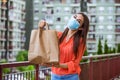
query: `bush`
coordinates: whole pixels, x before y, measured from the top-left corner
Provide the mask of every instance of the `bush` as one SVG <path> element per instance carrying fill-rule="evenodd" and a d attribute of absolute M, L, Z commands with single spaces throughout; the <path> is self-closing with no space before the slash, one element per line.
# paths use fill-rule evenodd
<path fill-rule="evenodd" d="M 4 74 L 6 74 L 10 73 L 10 68 L 4 68 L 3 71 Z M 7 63 L 7 60 L 6 59 L 2 59 L 0 62 L 1 63 Z"/>
<path fill-rule="evenodd" d="M 16 59 L 18 61 L 28 61 L 28 51 L 24 50 L 26 51 L 19 51 L 17 56 Z M 24 67 L 20 67 L 16 68 L 20 71 L 24 71 L 33 70 L 35 69 L 34 66 L 31 65 L 26 67 L 22 66 Z"/>
<path fill-rule="evenodd" d="M 19 51 L 17 56 L 16 59 L 18 61 L 28 61 L 28 51 L 24 50 L 26 51 Z"/>

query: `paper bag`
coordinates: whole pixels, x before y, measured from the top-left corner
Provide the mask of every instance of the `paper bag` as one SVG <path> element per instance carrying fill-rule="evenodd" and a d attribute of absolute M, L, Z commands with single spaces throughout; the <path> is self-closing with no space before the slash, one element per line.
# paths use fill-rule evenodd
<path fill-rule="evenodd" d="M 31 34 L 29 47 L 28 54 L 28 60 L 32 63 L 37 64 L 46 63 L 59 64 L 59 52 L 58 41 L 57 32 L 54 30 L 47 30 L 49 29 L 44 30 L 39 28 L 40 29 L 34 30 L 32 30 Z"/>

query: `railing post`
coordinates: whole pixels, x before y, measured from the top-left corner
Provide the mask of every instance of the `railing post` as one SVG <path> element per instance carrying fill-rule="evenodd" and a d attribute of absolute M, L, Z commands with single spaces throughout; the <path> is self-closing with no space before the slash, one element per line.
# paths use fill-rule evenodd
<path fill-rule="evenodd" d="M 37 64 L 35 65 L 36 69 L 36 75 L 35 80 L 39 80 L 39 64 Z"/>
<path fill-rule="evenodd" d="M 89 80 L 93 80 L 93 65 L 92 58 L 90 58 L 89 67 Z"/>
<path fill-rule="evenodd" d="M 107 79 L 109 80 L 110 78 L 110 66 L 109 61 L 109 57 L 107 57 Z"/>
<path fill-rule="evenodd" d="M 0 80 L 2 80 L 2 68 L 0 64 Z"/>

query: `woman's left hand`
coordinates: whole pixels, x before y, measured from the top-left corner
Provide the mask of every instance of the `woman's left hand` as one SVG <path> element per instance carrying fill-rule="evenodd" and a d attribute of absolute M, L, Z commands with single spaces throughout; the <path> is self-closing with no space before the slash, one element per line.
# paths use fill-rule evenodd
<path fill-rule="evenodd" d="M 43 63 L 41 64 L 42 66 L 53 67 L 51 66 L 56 67 L 60 67 L 60 65 L 58 64 L 47 63 Z"/>

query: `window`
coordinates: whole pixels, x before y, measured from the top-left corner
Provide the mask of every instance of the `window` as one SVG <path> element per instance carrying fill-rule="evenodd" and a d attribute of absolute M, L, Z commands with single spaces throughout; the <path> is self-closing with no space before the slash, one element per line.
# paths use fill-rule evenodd
<path fill-rule="evenodd" d="M 91 7 L 89 11 L 91 13 L 96 13 L 96 8 L 95 7 Z"/>
<path fill-rule="evenodd" d="M 61 28 L 61 26 L 60 25 L 56 25 L 55 29 L 58 30 L 62 29 Z"/>
<path fill-rule="evenodd" d="M 61 21 L 61 18 L 59 16 L 56 21 Z"/>
<path fill-rule="evenodd" d="M 69 7 L 65 7 L 64 10 L 65 13 L 70 13 L 70 8 Z"/>
<path fill-rule="evenodd" d="M 116 1 L 114 0 L 108 0 L 109 3 L 114 3 Z"/>
<path fill-rule="evenodd" d="M 46 13 L 45 14 L 47 13 L 47 8 L 42 8 L 42 13 Z"/>
<path fill-rule="evenodd" d="M 103 40 L 103 35 L 99 34 L 101 35 L 98 35 L 100 40 Z"/>
<path fill-rule="evenodd" d="M 107 27 L 108 30 L 113 30 L 113 26 L 109 25 Z"/>
<path fill-rule="evenodd" d="M 109 14 L 113 12 L 114 8 L 113 10 L 113 7 L 108 7 L 108 12 Z"/>
<path fill-rule="evenodd" d="M 108 21 L 111 22 L 113 21 L 113 16 L 108 16 Z"/>
<path fill-rule="evenodd" d="M 101 25 L 100 27 L 99 25 L 99 30 L 103 30 L 104 28 L 105 27 Z"/>
<path fill-rule="evenodd" d="M 64 21 L 68 21 L 69 18 L 68 17 L 64 17 Z"/>
<path fill-rule="evenodd" d="M 90 32 L 95 31 L 95 26 L 90 26 L 89 30 Z"/>
<path fill-rule="evenodd" d="M 116 16 L 116 22 L 119 23 L 120 21 L 120 16 Z"/>
<path fill-rule="evenodd" d="M 59 7 L 56 8 L 56 13 L 59 13 L 61 10 L 61 8 Z"/>
<path fill-rule="evenodd" d="M 97 3 L 97 0 L 91 0 L 92 3 Z"/>
<path fill-rule="evenodd" d="M 34 0 L 34 3 L 39 3 L 39 0 Z"/>
<path fill-rule="evenodd" d="M 113 36 L 111 35 L 107 35 L 107 40 L 111 40 Z"/>
<path fill-rule="evenodd" d="M 103 16 L 99 16 L 99 22 L 103 22 L 104 21 L 104 17 Z"/>
<path fill-rule="evenodd" d="M 102 13 L 103 13 L 105 9 L 103 8 L 105 7 L 99 7 L 99 12 Z"/>
<path fill-rule="evenodd" d="M 96 21 L 96 17 L 95 16 L 91 16 L 91 20 L 89 20 L 93 23 L 97 22 Z"/>
<path fill-rule="evenodd" d="M 39 17 L 34 17 L 34 21 L 39 21 Z"/>
<path fill-rule="evenodd" d="M 120 13 L 120 7 L 116 7 L 116 13 Z"/>
<path fill-rule="evenodd" d="M 35 13 L 39 13 L 39 9 L 37 8 L 35 8 L 34 11 Z"/>

